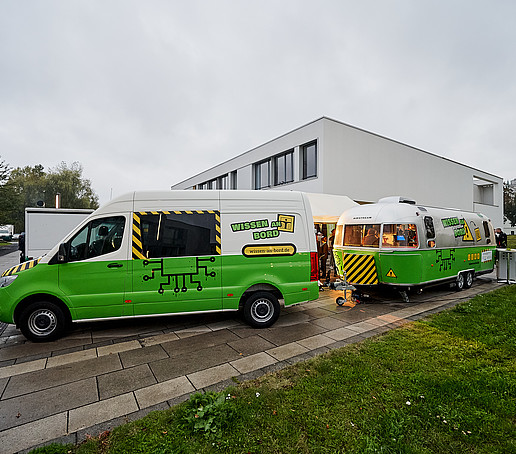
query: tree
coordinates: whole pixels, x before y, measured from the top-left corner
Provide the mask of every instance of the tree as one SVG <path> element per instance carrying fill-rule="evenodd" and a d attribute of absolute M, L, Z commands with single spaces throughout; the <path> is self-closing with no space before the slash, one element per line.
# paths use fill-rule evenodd
<path fill-rule="evenodd" d="M 55 208 L 55 194 L 60 193 L 60 208 L 98 208 L 98 197 L 91 187 L 90 180 L 82 178 L 82 166 L 77 162 L 72 163 L 69 168 L 64 161 L 46 173 L 42 165 L 29 166 L 13 169 L 6 184 L 9 189 L 9 216 L 17 231 L 24 231 L 25 207 L 37 207 L 40 201 L 45 207 Z"/>
<path fill-rule="evenodd" d="M 516 187 L 508 182 L 504 182 L 504 217 L 510 222 L 511 226 L 516 226 Z"/>
<path fill-rule="evenodd" d="M 9 224 L 9 213 L 12 207 L 10 202 L 11 198 L 9 192 L 10 188 L 7 184 L 11 173 L 11 169 L 9 165 L 0 157 L 0 224 Z"/>

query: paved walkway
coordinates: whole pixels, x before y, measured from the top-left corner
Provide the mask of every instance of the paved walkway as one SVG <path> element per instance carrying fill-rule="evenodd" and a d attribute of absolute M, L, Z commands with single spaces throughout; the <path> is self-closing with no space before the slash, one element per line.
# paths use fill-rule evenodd
<path fill-rule="evenodd" d="M 52 343 L 36 344 L 27 341 L 11 324 L 0 334 L 0 454 L 10 454 L 54 441 L 75 443 L 128 421 L 140 418 L 151 411 L 168 408 L 184 400 L 197 391 L 220 390 L 239 381 L 250 379 L 322 353 L 378 334 L 429 314 L 450 307 L 479 293 L 485 293 L 501 286 L 491 276 L 476 279 L 471 289 L 459 293 L 443 287 L 414 296 L 412 303 L 403 303 L 396 295 L 377 297 L 366 303 L 338 307 L 334 300 L 341 293 L 325 290 L 318 300 L 282 310 L 282 316 L 272 328 L 261 330 L 249 328 L 236 315 L 178 316 L 143 320 L 79 324 L 65 337 Z M 5 265 L 6 257 L 0 257 L 0 269 L 13 265 Z"/>

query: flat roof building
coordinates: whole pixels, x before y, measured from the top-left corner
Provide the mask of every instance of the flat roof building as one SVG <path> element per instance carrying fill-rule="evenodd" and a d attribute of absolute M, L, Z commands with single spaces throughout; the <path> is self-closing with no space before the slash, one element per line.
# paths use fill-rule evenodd
<path fill-rule="evenodd" d="M 398 195 L 414 199 L 419 204 L 460 209 L 481 212 L 491 219 L 495 227 L 503 226 L 503 178 L 402 143 L 326 117 L 322 117 L 172 186 L 171 189 L 226 189 L 297 190 L 306 192 L 345 195 L 360 203 L 375 202 L 385 196 Z"/>

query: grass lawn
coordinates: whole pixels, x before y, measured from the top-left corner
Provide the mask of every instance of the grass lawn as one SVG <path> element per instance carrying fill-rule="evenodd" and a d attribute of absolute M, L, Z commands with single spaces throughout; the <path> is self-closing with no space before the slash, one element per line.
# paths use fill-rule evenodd
<path fill-rule="evenodd" d="M 188 401 L 168 411 L 156 412 L 77 446 L 53 445 L 33 451 L 44 453 L 263 453 L 516 453 L 516 284 L 473 299 L 454 308 L 356 344 L 341 348 L 250 382 L 238 384 L 219 394 L 197 394 Z"/>

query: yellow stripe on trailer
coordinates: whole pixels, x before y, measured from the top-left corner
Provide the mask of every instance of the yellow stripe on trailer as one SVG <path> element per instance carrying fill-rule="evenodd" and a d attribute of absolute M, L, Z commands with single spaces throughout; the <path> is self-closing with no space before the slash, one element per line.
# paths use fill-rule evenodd
<path fill-rule="evenodd" d="M 375 263 L 374 256 L 372 255 L 348 254 L 344 254 L 343 261 L 343 269 L 346 273 L 346 279 L 349 283 L 359 285 L 373 285 L 378 284 L 378 280 Z"/>

